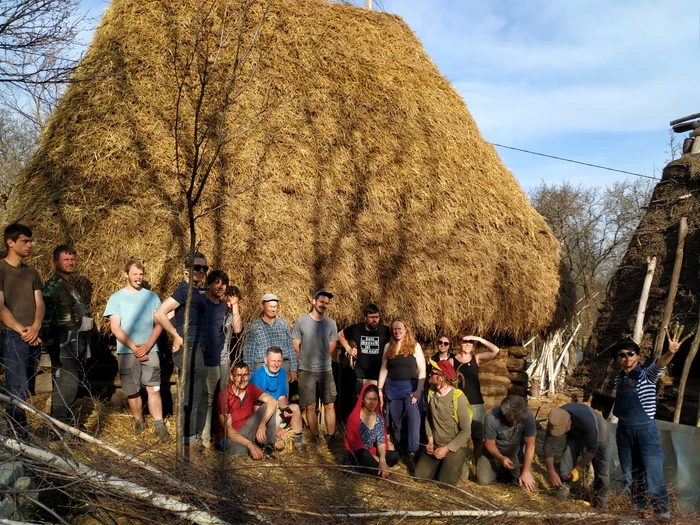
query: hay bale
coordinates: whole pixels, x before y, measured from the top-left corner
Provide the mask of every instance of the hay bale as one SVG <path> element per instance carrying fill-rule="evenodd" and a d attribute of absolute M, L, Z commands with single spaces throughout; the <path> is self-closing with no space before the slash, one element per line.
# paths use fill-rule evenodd
<path fill-rule="evenodd" d="M 311 294 L 322 286 L 337 294 L 328 313 L 343 326 L 357 319 L 365 302 L 377 302 L 387 318 L 401 316 L 422 336 L 468 328 L 477 333 L 519 337 L 545 329 L 552 319 L 558 295 L 559 245 L 491 144 L 485 142 L 459 94 L 439 72 L 407 25 L 394 15 L 316 0 L 275 0 L 253 56 L 260 61 L 254 78 L 228 115 L 226 129 L 231 132 L 263 108 L 269 111 L 259 126 L 229 141 L 201 199 L 202 210 L 221 203 L 251 174 L 264 153 L 259 182 L 229 205 L 199 221 L 199 249 L 208 255 L 211 267 L 224 269 L 243 291 L 250 314 L 262 293 L 273 291 L 281 298 L 281 314 L 291 319 L 307 311 Z M 8 217 L 31 225 L 39 242 L 33 262 L 48 277 L 50 249 L 66 241 L 78 249 L 81 272 L 92 282 L 93 313 L 100 314 L 108 296 L 122 284 L 122 265 L 133 256 L 145 261 L 151 287 L 163 297 L 181 280 L 182 260 L 189 245 L 184 201 L 175 176 L 173 128 L 176 94 L 172 55 L 176 30 L 193 25 L 194 1 L 160 2 L 113 0 L 78 71 L 45 131 L 38 151 L 19 181 L 8 208 Z M 230 68 L 234 57 L 228 47 L 219 57 L 223 72 Z M 191 120 L 193 108 L 186 106 L 181 117 Z"/>
<path fill-rule="evenodd" d="M 527 386 L 529 382 L 529 377 L 527 373 L 523 372 L 510 372 L 508 375 L 508 379 L 513 383 Z"/>
<path fill-rule="evenodd" d="M 506 363 L 506 367 L 509 372 L 521 372 L 525 370 L 525 359 L 519 358 L 515 358 L 509 357 Z"/>
<path fill-rule="evenodd" d="M 516 347 L 509 347 L 504 349 L 509 357 L 518 358 L 523 358 L 527 356 L 530 350 L 527 347 L 519 346 Z"/>

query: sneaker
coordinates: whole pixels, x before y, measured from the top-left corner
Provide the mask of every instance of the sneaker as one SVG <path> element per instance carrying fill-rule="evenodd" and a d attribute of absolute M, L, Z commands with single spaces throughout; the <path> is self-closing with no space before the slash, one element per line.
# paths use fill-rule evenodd
<path fill-rule="evenodd" d="M 145 424 L 143 420 L 136 420 L 135 422 L 134 431 L 134 435 L 139 435 L 145 431 Z"/>
<path fill-rule="evenodd" d="M 338 443 L 338 439 L 335 434 L 334 435 L 328 436 L 326 442 L 328 447 L 332 447 L 336 445 Z"/>
<path fill-rule="evenodd" d="M 276 460 L 277 459 L 274 455 L 275 449 L 273 445 L 265 445 L 262 449 L 262 451 L 264 455 L 264 459 Z"/>
<path fill-rule="evenodd" d="M 155 426 L 154 433 L 158 440 L 164 443 L 168 443 L 171 439 L 171 437 L 165 425 L 158 425 L 160 426 Z"/>
<path fill-rule="evenodd" d="M 306 448 L 306 445 L 302 443 L 298 443 L 300 444 L 294 444 L 292 450 L 294 455 L 301 458 L 305 458 L 308 456 L 308 452 Z"/>
<path fill-rule="evenodd" d="M 655 512 L 654 515 L 657 520 L 658 519 L 669 519 L 671 518 L 671 514 L 670 511 L 667 511 L 658 513 Z"/>

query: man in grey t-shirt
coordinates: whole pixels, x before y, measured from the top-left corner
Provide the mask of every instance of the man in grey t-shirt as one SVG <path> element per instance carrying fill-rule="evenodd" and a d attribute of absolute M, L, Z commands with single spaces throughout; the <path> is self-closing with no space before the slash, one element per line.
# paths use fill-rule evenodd
<path fill-rule="evenodd" d="M 295 320 L 292 338 L 298 361 L 298 375 L 299 403 L 301 407 L 306 407 L 307 421 L 314 440 L 319 438 L 318 420 L 315 411 L 317 384 L 320 388 L 321 400 L 324 405 L 325 421 L 329 444 L 334 443 L 336 420 L 334 404 L 336 396 L 336 389 L 332 372 L 332 359 L 338 339 L 338 332 L 336 322 L 325 315 L 329 302 L 334 296 L 322 288 L 314 294 L 311 312 Z"/>
<path fill-rule="evenodd" d="M 513 483 L 521 486 L 530 491 L 535 490 L 535 483 L 531 471 L 535 450 L 536 423 L 534 416 L 528 407 L 526 398 L 514 395 L 509 395 L 501 401 L 501 405 L 492 409 L 487 415 L 484 422 L 485 431 L 484 438 L 485 451 L 479 459 L 477 466 L 477 482 L 481 485 L 487 485 L 493 483 L 499 475 L 505 474 Z M 524 461 L 521 468 L 519 454 L 523 441 L 525 445 Z"/>

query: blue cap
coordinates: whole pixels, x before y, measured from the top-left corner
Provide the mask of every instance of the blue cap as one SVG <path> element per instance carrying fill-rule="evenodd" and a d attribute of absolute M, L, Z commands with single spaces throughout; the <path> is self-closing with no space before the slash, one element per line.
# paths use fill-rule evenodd
<path fill-rule="evenodd" d="M 328 299 L 332 299 L 333 298 L 333 294 L 329 292 L 324 289 L 319 289 L 314 295 L 314 299 L 318 298 L 317 297 L 322 295 L 328 297 Z"/>

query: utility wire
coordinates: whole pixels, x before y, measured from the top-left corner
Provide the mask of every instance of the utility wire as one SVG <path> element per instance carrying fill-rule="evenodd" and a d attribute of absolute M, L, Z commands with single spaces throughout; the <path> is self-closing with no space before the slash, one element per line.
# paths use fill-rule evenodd
<path fill-rule="evenodd" d="M 495 146 L 498 147 L 535 155 L 563 161 L 587 166 L 610 171 L 622 173 L 655 180 L 660 180 L 660 178 L 643 174 L 617 169 L 580 161 L 560 157 L 536 152 L 495 143 L 491 143 Z"/>

